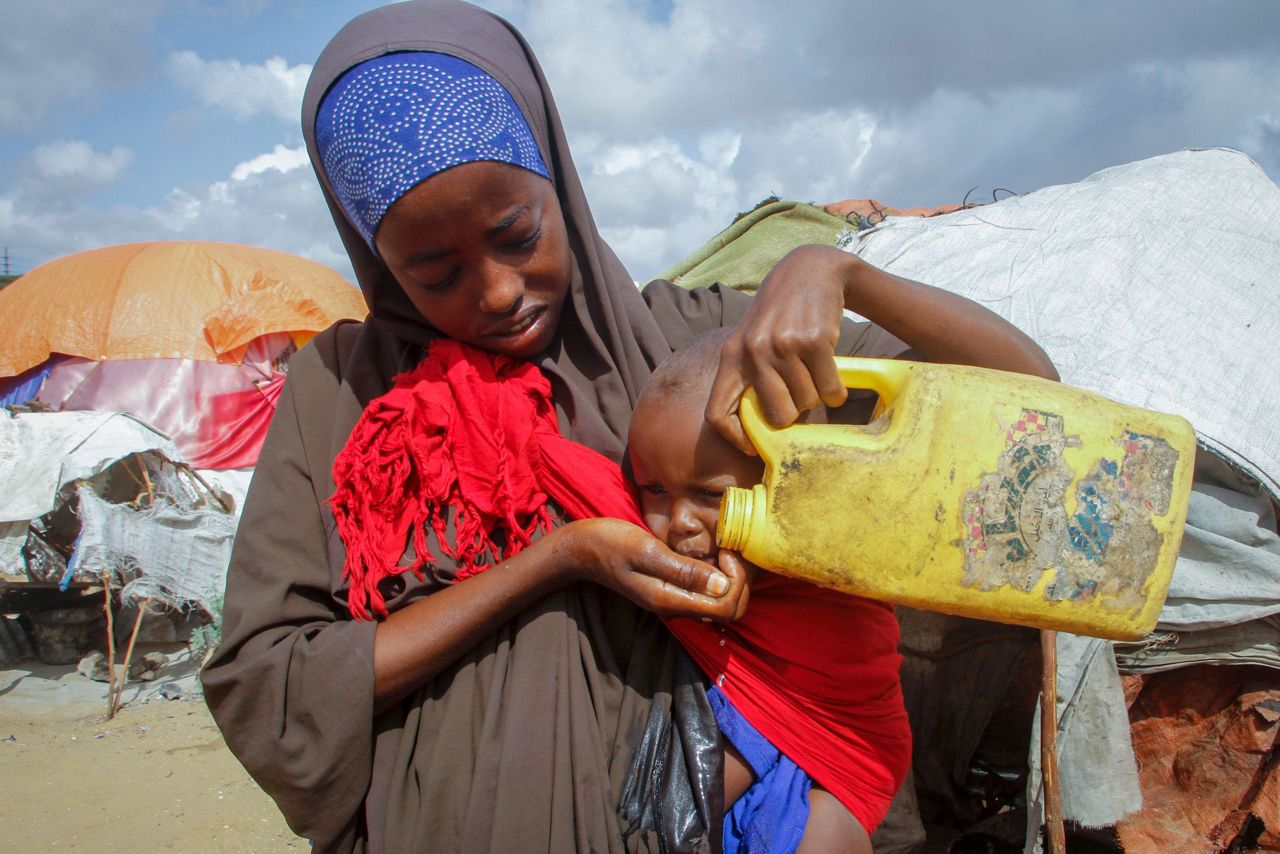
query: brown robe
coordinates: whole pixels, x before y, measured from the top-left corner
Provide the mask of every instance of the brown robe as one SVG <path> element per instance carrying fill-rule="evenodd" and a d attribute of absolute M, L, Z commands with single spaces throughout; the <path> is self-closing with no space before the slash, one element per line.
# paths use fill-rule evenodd
<path fill-rule="evenodd" d="M 345 552 L 326 502 L 333 492 L 332 463 L 366 404 L 389 388 L 392 376 L 414 366 L 434 333 L 343 216 L 322 174 L 318 176 L 372 312 L 369 320 L 332 327 L 295 355 L 246 503 L 228 575 L 221 648 L 202 675 L 206 698 L 230 748 L 277 803 L 294 831 L 313 840 L 320 851 L 592 851 L 657 850 L 659 840 L 637 815 L 619 815 L 639 752 L 654 749 L 645 731 L 676 698 L 702 688 L 702 678 L 656 617 L 597 585 L 579 584 L 548 595 L 383 715 L 374 717 L 373 623 L 352 621 L 346 607 Z M 304 103 L 303 129 L 315 165 L 314 118 L 321 97 L 336 78 L 357 62 L 394 50 L 434 50 L 455 54 L 485 69 L 507 87 L 530 122 L 564 209 L 575 261 L 572 285 L 557 339 L 538 363 L 550 379 L 563 433 L 618 459 L 635 399 L 656 362 L 703 331 L 738 322 L 749 298 L 716 289 L 688 292 L 659 281 L 642 296 L 595 228 L 542 72 L 518 32 L 486 12 L 458 2 L 411 2 L 380 8 L 355 19 L 336 36 L 316 63 Z M 662 734 L 698 787 L 720 789 L 719 744 L 681 744 L 679 726 Z M 440 564 L 422 582 L 409 573 L 384 586 L 388 608 L 396 609 L 451 582 L 454 567 Z M 891 352 L 896 342 L 874 327 L 846 325 L 840 352 Z M 701 817 L 714 838 L 720 815 Z"/>

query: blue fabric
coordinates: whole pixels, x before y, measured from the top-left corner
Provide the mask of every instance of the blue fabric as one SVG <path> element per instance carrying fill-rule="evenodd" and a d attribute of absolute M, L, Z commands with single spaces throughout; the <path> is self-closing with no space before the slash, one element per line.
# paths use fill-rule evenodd
<path fill-rule="evenodd" d="M 755 775 L 755 782 L 726 812 L 723 830 L 723 849 L 726 854 L 793 854 L 802 839 L 809 812 L 809 792 L 813 784 L 810 776 L 776 748 L 749 723 L 716 686 L 708 690 L 710 703 L 722 733 L 742 755 Z"/>
<path fill-rule="evenodd" d="M 38 366 L 32 368 L 16 376 L 0 379 L 0 406 L 13 406 L 25 404 L 35 398 L 54 365 L 54 360 L 50 359 Z"/>
<path fill-rule="evenodd" d="M 375 232 L 388 208 L 409 190 L 431 176 L 453 166 L 476 161 L 495 161 L 518 165 L 547 178 L 549 173 L 527 122 L 509 92 L 489 74 L 465 60 L 435 52 L 402 52 L 387 54 L 364 62 L 347 71 L 326 94 L 316 116 L 315 138 L 319 156 L 334 193 L 350 220 L 372 249 Z"/>

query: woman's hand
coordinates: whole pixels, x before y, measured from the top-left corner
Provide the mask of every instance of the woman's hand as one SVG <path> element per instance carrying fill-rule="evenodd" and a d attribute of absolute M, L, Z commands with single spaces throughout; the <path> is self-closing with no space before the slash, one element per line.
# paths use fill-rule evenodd
<path fill-rule="evenodd" d="M 617 519 L 578 520 L 553 530 L 498 565 L 402 607 L 377 625 L 374 650 L 375 708 L 380 714 L 442 671 L 488 635 L 543 596 L 578 580 L 603 584 L 646 609 L 665 617 L 690 617 L 721 621 L 737 620 L 744 613 L 747 602 L 747 571 L 740 562 L 721 559 L 721 568 L 676 554 L 642 528 Z"/>
<path fill-rule="evenodd" d="M 748 597 L 746 568 L 736 560 L 721 561 L 720 567 L 678 554 L 642 528 L 616 519 L 601 518 L 575 521 L 558 529 L 548 536 L 557 540 L 556 546 L 572 579 L 598 583 L 626 597 L 640 607 L 664 617 L 686 617 L 722 621 L 736 621 L 745 611 Z"/>
<path fill-rule="evenodd" d="M 757 453 L 742 429 L 737 413 L 739 399 L 748 386 L 755 388 L 765 420 L 778 427 L 792 423 L 800 412 L 824 404 L 835 407 L 843 403 L 847 394 L 835 368 L 834 356 L 845 305 L 846 281 L 850 268 L 861 260 L 834 247 L 801 246 L 784 257 L 763 281 L 746 315 L 726 340 L 706 411 L 706 419 L 730 442 L 753 457 Z"/>
<path fill-rule="evenodd" d="M 1002 317 L 963 297 L 879 270 L 852 254 L 828 246 L 810 245 L 791 250 L 765 279 L 744 318 L 725 340 L 705 417 L 730 442 L 749 455 L 756 454 L 737 416 L 739 397 L 748 386 L 755 388 L 765 420 L 778 428 L 792 423 L 800 412 L 824 404 L 838 407 L 848 396 L 833 361 L 844 309 L 854 311 L 899 339 L 930 362 L 981 367 L 1059 379 L 1052 362 L 1037 344 Z"/>

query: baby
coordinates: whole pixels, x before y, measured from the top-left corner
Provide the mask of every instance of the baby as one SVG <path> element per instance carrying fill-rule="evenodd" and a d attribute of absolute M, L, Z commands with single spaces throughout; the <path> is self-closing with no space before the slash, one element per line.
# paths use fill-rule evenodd
<path fill-rule="evenodd" d="M 684 619 L 669 620 L 670 628 L 713 682 L 711 701 L 726 742 L 726 794 L 725 851 L 870 852 L 870 838 L 907 772 L 910 760 L 910 733 L 899 684 L 898 626 L 890 606 L 751 568 L 750 602 L 743 619 L 723 627 Z M 704 415 L 725 330 L 702 337 L 661 363 L 643 392 L 634 413 L 629 436 L 629 460 L 647 527 L 676 552 L 715 564 L 721 560 L 715 537 L 721 496 L 727 487 L 750 487 L 762 480 L 763 464 L 733 447 L 705 422 Z"/>

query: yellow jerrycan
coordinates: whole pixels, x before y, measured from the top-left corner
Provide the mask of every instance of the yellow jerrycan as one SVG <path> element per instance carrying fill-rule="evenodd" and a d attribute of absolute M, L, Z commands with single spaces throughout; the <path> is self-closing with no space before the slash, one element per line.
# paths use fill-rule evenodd
<path fill-rule="evenodd" d="M 744 393 L 739 409 L 744 428 L 766 464 L 764 482 L 751 489 L 731 488 L 722 498 L 717 542 L 762 567 L 850 593 L 927 610 L 1114 639 L 1137 639 L 1152 631 L 1166 596 L 1187 513 L 1196 445 L 1194 430 L 1185 419 L 1122 404 L 1089 392 L 1039 378 L 979 368 L 878 359 L 840 358 L 837 365 L 846 387 L 873 389 L 880 397 L 875 416 L 868 425 L 803 424 L 775 430 L 762 419 L 753 390 Z"/>

